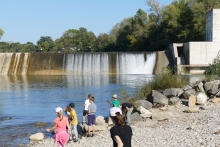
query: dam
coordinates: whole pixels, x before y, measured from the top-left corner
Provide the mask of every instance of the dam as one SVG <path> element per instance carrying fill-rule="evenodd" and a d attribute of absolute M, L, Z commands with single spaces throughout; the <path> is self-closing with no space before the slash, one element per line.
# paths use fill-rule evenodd
<path fill-rule="evenodd" d="M 126 52 L 115 52 L 113 53 L 0 53 L 0 75 L 53 75 L 90 74 L 154 74 L 155 68 L 157 64 L 158 57 L 157 52 L 130 52 L 132 53 Z"/>

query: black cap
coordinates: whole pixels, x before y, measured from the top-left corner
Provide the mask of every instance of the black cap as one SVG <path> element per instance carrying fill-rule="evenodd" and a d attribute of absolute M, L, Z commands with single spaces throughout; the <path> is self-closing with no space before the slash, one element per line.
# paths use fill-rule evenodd
<path fill-rule="evenodd" d="M 70 107 L 74 108 L 75 106 L 75 104 L 71 102 L 69 105 Z"/>

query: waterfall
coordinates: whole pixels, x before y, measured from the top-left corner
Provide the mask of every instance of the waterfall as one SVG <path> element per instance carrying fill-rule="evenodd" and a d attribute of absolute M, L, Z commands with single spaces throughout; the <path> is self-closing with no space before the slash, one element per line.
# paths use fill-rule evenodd
<path fill-rule="evenodd" d="M 132 53 L 126 52 L 104 53 L 100 53 L 95 53 L 0 53 L 0 74 L 5 75 L 27 75 L 25 74 L 32 75 L 32 74 L 39 75 L 59 75 L 74 74 L 78 75 L 83 74 L 152 74 L 155 64 L 156 57 L 156 53 L 136 52 Z"/>

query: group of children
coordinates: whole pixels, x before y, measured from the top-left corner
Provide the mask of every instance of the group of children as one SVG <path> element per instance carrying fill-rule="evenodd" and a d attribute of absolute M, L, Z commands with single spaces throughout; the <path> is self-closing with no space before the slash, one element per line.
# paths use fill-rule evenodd
<path fill-rule="evenodd" d="M 79 137 L 77 128 L 78 122 L 77 115 L 75 109 L 75 104 L 71 102 L 64 110 L 67 116 L 63 116 L 63 112 L 62 108 L 59 107 L 55 109 L 55 111 L 58 117 L 54 120 L 55 125 L 51 128 L 46 130 L 48 132 L 52 131 L 56 129 L 56 132 L 54 136 L 54 141 L 58 143 L 58 146 L 64 146 L 70 138 L 73 142 L 77 142 Z M 128 128 L 128 132 L 126 132 L 128 138 L 131 138 L 132 132 L 130 126 L 129 125 L 131 124 L 130 117 L 131 113 L 133 109 L 132 105 L 129 103 L 124 103 L 120 104 L 120 102 L 117 98 L 117 94 L 115 94 L 111 97 L 114 99 L 112 103 L 112 107 L 109 111 L 109 115 L 116 127 L 118 125 L 123 125 L 129 126 Z M 96 115 L 97 107 L 95 103 L 94 102 L 95 99 L 92 94 L 88 94 L 88 99 L 86 99 L 84 104 L 83 119 L 82 124 L 86 124 L 86 115 L 88 119 L 88 133 L 87 137 L 94 137 L 96 119 Z M 119 139 L 115 140 L 115 136 L 113 135 L 118 134 L 118 133 L 114 131 L 114 127 L 110 130 L 113 141 L 113 145 L 114 144 L 119 142 L 116 141 L 121 140 L 121 144 L 123 141 L 123 139 L 120 139 L 120 133 L 119 135 Z M 125 123 L 124 121 L 125 118 Z M 120 123 L 123 122 L 122 124 Z"/>

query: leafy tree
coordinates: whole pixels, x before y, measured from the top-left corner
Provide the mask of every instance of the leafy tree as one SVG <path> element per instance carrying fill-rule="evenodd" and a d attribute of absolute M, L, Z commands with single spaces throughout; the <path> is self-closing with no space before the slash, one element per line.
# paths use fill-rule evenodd
<path fill-rule="evenodd" d="M 99 35 L 96 40 L 94 44 L 94 51 L 100 51 L 101 52 L 107 50 L 108 47 L 110 43 L 110 38 L 108 34 L 104 33 L 105 34 L 99 34 Z"/>
<path fill-rule="evenodd" d="M 47 36 L 41 36 L 39 41 L 37 41 L 38 49 L 39 50 L 41 50 L 42 48 L 43 52 L 48 52 L 52 50 L 53 50 L 54 46 L 54 42 L 51 37 Z"/>
<path fill-rule="evenodd" d="M 0 27 L 0 40 L 2 36 L 3 36 L 4 32 Z"/>

